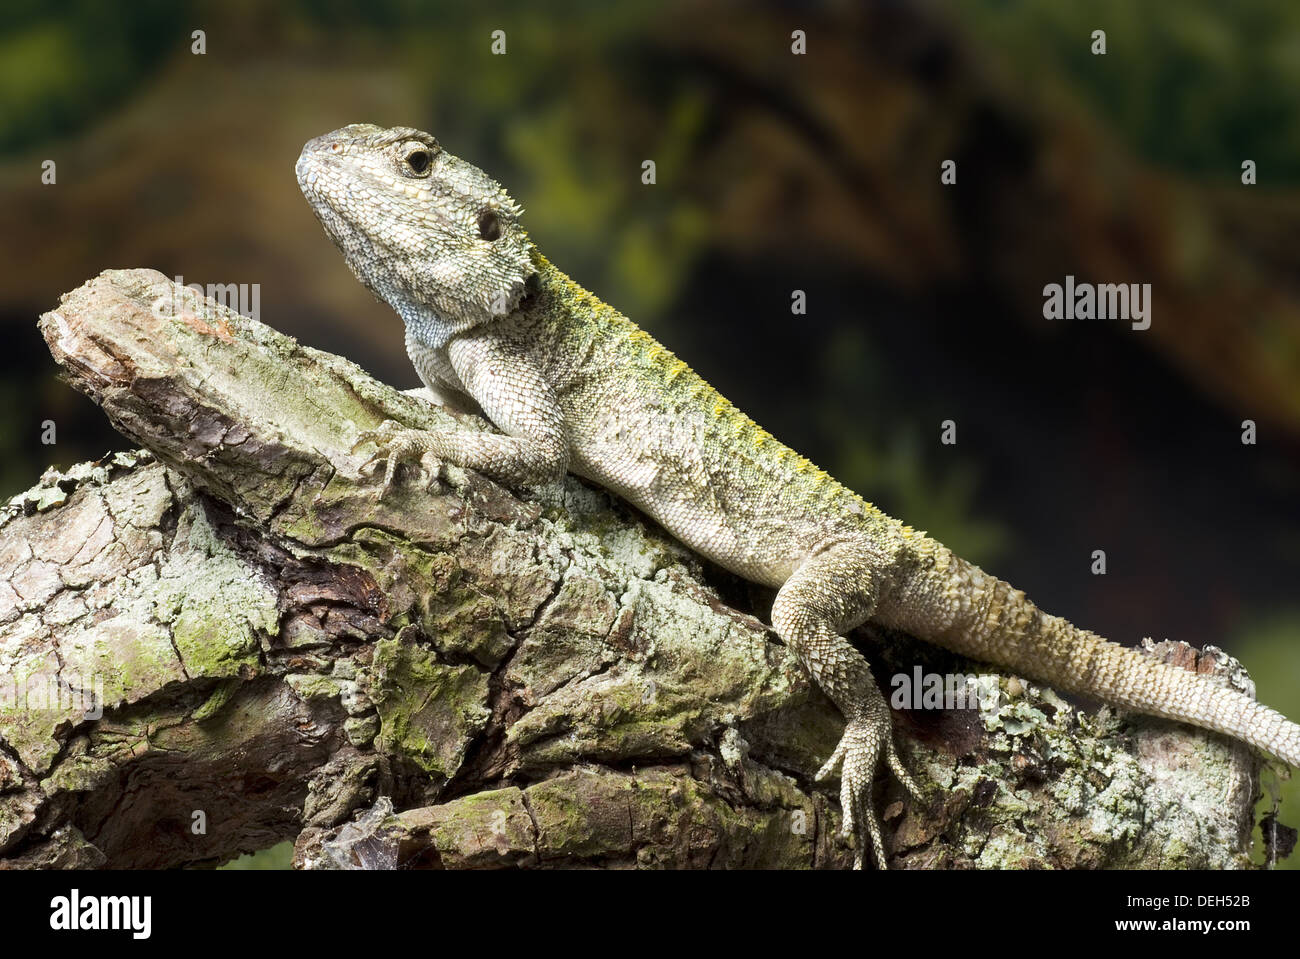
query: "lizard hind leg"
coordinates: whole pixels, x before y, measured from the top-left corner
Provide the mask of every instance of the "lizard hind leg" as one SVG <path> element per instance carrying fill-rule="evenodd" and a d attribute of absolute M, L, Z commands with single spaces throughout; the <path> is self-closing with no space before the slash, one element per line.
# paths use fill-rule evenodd
<path fill-rule="evenodd" d="M 919 801 L 922 793 L 899 756 L 894 740 L 889 709 L 872 676 L 866 659 L 840 634 L 862 623 L 873 610 L 875 598 L 870 554 L 854 543 L 839 543 L 816 553 L 802 564 L 778 592 L 772 611 L 773 628 L 845 717 L 846 727 L 838 747 L 816 776 L 820 780 L 841 768 L 841 800 L 844 835 L 856 842 L 855 868 L 861 868 L 868 841 L 878 868 L 887 867 L 880 821 L 870 797 L 876 767 L 882 758 L 902 784 Z"/>

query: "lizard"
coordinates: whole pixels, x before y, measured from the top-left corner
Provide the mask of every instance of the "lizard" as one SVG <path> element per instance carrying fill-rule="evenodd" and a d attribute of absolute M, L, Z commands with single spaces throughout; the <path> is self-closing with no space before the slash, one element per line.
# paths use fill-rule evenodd
<path fill-rule="evenodd" d="M 870 793 L 881 762 L 918 801 L 925 801 L 895 742 L 889 709 L 862 654 L 844 636 L 867 620 L 1051 685 L 1125 708 L 1229 734 L 1292 765 L 1300 764 L 1300 726 L 1245 694 L 1111 641 L 1040 610 L 1019 590 L 962 559 L 936 540 L 887 515 L 761 428 L 640 327 L 566 276 L 541 254 L 521 224 L 522 208 L 499 183 L 416 128 L 352 124 L 306 142 L 295 167 L 301 191 L 357 279 L 402 317 L 409 360 L 431 394 L 469 396 L 500 432 L 412 430 L 392 420 L 361 432 L 353 451 L 370 442 L 377 451 L 361 469 L 385 467 L 380 499 L 389 491 L 400 465 L 453 463 L 514 487 L 542 486 L 571 472 L 612 492 L 645 513 L 686 546 L 734 574 L 776 590 L 770 618 L 775 633 L 845 718 L 844 735 L 815 778 L 827 781 L 839 770 L 843 836 L 854 843 L 854 867 L 862 868 L 867 847 L 879 869 L 888 865 L 880 820 Z"/>

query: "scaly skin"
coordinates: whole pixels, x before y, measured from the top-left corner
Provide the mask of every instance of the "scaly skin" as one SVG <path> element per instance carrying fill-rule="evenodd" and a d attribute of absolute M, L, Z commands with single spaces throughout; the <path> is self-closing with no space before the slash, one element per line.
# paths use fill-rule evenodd
<path fill-rule="evenodd" d="M 1022 593 L 960 559 L 936 541 L 888 517 L 761 429 L 648 334 L 554 268 L 533 246 L 518 222 L 522 211 L 497 183 L 417 130 L 356 124 L 308 142 L 297 164 L 304 194 L 358 278 L 404 317 L 408 354 L 427 387 L 461 391 L 474 399 L 503 434 L 415 432 L 390 422 L 358 439 L 376 442 L 386 466 L 382 496 L 403 459 L 430 458 L 481 471 L 513 486 L 557 480 L 566 469 L 606 487 L 649 514 L 689 547 L 742 577 L 777 588 L 771 625 L 846 718 L 846 733 L 818 778 L 840 769 L 845 833 L 857 839 L 859 866 L 868 839 L 878 866 L 886 866 L 880 823 L 869 801 L 873 774 L 881 758 L 915 796 L 921 795 L 895 751 L 888 709 L 862 656 L 842 635 L 869 619 L 1067 690 L 1231 734 L 1292 764 L 1300 764 L 1300 727 L 1246 696 L 1185 670 L 1162 664 L 1039 611 Z"/>

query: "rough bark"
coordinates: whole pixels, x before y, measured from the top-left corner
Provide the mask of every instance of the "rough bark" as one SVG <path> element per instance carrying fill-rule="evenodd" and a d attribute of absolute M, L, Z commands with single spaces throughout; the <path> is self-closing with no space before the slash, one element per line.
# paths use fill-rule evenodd
<path fill-rule="evenodd" d="M 145 270 L 109 271 L 66 296 L 39 326 L 70 383 L 91 397 L 141 450 L 47 474 L 0 517 L 0 866 L 161 867 L 215 863 L 292 838 L 298 867 L 502 866 L 841 867 L 851 858 L 839 835 L 836 790 L 811 779 L 836 742 L 842 721 L 764 624 L 771 597 L 705 565 L 619 502 L 575 480 L 521 497 L 475 474 L 448 467 L 429 489 L 411 477 L 382 501 L 350 449 L 358 431 L 392 417 L 420 427 L 487 425 L 377 383 L 349 361 L 313 350 Z M 1245 866 L 1259 761 L 1242 745 L 1166 722 L 1078 710 L 1050 692 L 1002 675 L 985 709 L 896 709 L 900 739 L 931 796 L 918 805 L 882 775 L 879 789 L 896 866 Z M 883 687 L 911 671 L 990 675 L 988 671 L 896 634 L 860 633 Z M 1227 658 L 1170 645 L 1163 652 L 1242 685 L 1249 681 Z"/>

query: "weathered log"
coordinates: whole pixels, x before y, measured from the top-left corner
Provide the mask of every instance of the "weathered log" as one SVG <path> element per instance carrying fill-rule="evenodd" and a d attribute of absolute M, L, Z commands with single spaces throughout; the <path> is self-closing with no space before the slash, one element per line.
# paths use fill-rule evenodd
<path fill-rule="evenodd" d="M 292 838 L 299 867 L 651 865 L 681 867 L 846 866 L 852 855 L 840 836 L 835 784 L 813 784 L 813 774 L 837 741 L 842 721 L 764 624 L 771 596 L 706 565 L 626 506 L 574 479 L 521 497 L 476 474 L 446 466 L 431 485 L 408 477 L 382 500 L 352 446 L 358 432 L 391 417 L 419 427 L 491 428 L 481 420 L 377 383 L 349 361 L 314 350 L 145 270 L 108 271 L 65 297 L 39 326 L 69 382 L 100 405 L 119 431 L 144 449 L 50 473 L 0 514 L 0 866 L 163 867 L 214 863 Z M 902 744 L 931 794 L 923 806 L 880 778 L 896 866 L 1245 866 L 1259 761 L 1246 747 L 1164 721 L 1079 711 L 1050 692 L 975 666 L 898 634 L 859 632 L 887 692 L 919 667 L 927 673 L 993 676 L 981 708 L 895 710 Z M 1164 652 L 1248 684 L 1232 661 L 1170 645 Z"/>

